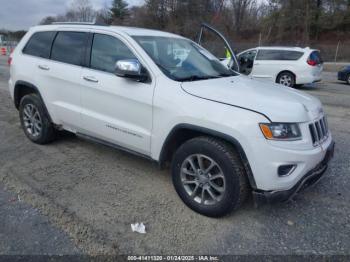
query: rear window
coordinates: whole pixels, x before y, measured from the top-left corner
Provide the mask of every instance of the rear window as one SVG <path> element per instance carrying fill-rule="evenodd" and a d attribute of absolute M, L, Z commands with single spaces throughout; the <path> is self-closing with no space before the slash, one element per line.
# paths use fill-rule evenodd
<path fill-rule="evenodd" d="M 44 58 L 49 58 L 52 44 L 52 42 L 56 34 L 56 32 L 49 31 L 47 32 L 40 32 L 34 33 L 28 42 L 23 50 L 23 53 L 26 54 Z"/>
<path fill-rule="evenodd" d="M 297 51 L 277 50 L 259 50 L 256 60 L 278 60 L 291 61 L 295 61 L 299 59 L 303 56 L 304 53 L 302 52 Z"/>
<path fill-rule="evenodd" d="M 318 64 L 322 64 L 323 62 L 323 60 L 319 51 L 313 51 L 310 55 L 310 60 L 314 61 Z"/>
<path fill-rule="evenodd" d="M 53 60 L 71 64 L 76 65 L 81 65 L 82 57 L 84 53 L 85 45 L 87 41 L 87 33 L 79 32 L 59 32 L 55 40 L 52 48 L 51 59 Z"/>

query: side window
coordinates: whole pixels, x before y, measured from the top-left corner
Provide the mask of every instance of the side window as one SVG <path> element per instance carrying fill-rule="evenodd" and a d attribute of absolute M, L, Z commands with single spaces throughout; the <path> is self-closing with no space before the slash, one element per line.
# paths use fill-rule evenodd
<path fill-rule="evenodd" d="M 281 60 L 282 56 L 282 52 L 278 50 L 259 50 L 258 54 L 256 59 L 259 60 Z"/>
<path fill-rule="evenodd" d="M 91 68 L 107 72 L 114 73 L 115 69 L 115 65 L 118 60 L 129 59 L 134 59 L 136 58 L 130 50 L 123 42 L 116 38 L 111 36 L 100 34 L 95 34 L 94 37 L 91 52 L 91 59 L 90 66 Z"/>
<path fill-rule="evenodd" d="M 44 58 L 49 58 L 52 44 L 52 42 L 56 34 L 57 33 L 52 31 L 49 31 L 45 32 L 40 32 L 34 33 L 26 45 L 23 50 L 23 53 L 26 54 Z"/>
<path fill-rule="evenodd" d="M 254 61 L 257 51 L 255 50 L 250 50 L 252 51 L 248 51 L 240 55 L 238 58 L 242 63 L 248 60 L 249 61 Z"/>
<path fill-rule="evenodd" d="M 82 57 L 84 53 L 85 48 L 84 48 L 87 41 L 87 33 L 79 32 L 59 32 L 55 40 L 52 48 L 51 59 L 57 61 L 71 64 L 76 65 L 81 65 Z"/>
<path fill-rule="evenodd" d="M 258 52 L 257 59 L 258 60 L 276 60 L 293 61 L 297 60 L 301 58 L 303 54 L 303 52 L 294 51 L 274 50 L 261 50 Z"/>

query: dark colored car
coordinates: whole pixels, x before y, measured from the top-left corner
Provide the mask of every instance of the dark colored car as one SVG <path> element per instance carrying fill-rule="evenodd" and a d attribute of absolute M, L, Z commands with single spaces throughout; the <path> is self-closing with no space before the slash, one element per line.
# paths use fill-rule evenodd
<path fill-rule="evenodd" d="M 347 82 L 350 86 L 350 64 L 349 66 L 345 66 L 342 70 L 338 72 L 338 80 Z"/>

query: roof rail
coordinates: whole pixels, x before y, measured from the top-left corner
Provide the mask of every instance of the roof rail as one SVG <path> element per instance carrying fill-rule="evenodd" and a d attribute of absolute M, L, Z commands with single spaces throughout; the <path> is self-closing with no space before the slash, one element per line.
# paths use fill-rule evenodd
<path fill-rule="evenodd" d="M 50 24 L 55 25 L 88 25 L 103 26 L 107 26 L 109 25 L 99 21 L 94 21 L 92 22 L 53 22 Z"/>

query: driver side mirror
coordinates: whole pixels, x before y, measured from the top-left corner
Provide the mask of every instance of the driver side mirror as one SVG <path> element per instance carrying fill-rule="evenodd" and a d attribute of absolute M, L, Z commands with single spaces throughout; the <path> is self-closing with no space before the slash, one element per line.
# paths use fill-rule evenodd
<path fill-rule="evenodd" d="M 148 75 L 144 71 L 140 62 L 136 59 L 127 59 L 123 60 L 120 60 L 116 62 L 115 69 L 115 74 L 120 77 L 132 79 L 138 81 L 145 81 L 148 79 Z"/>

